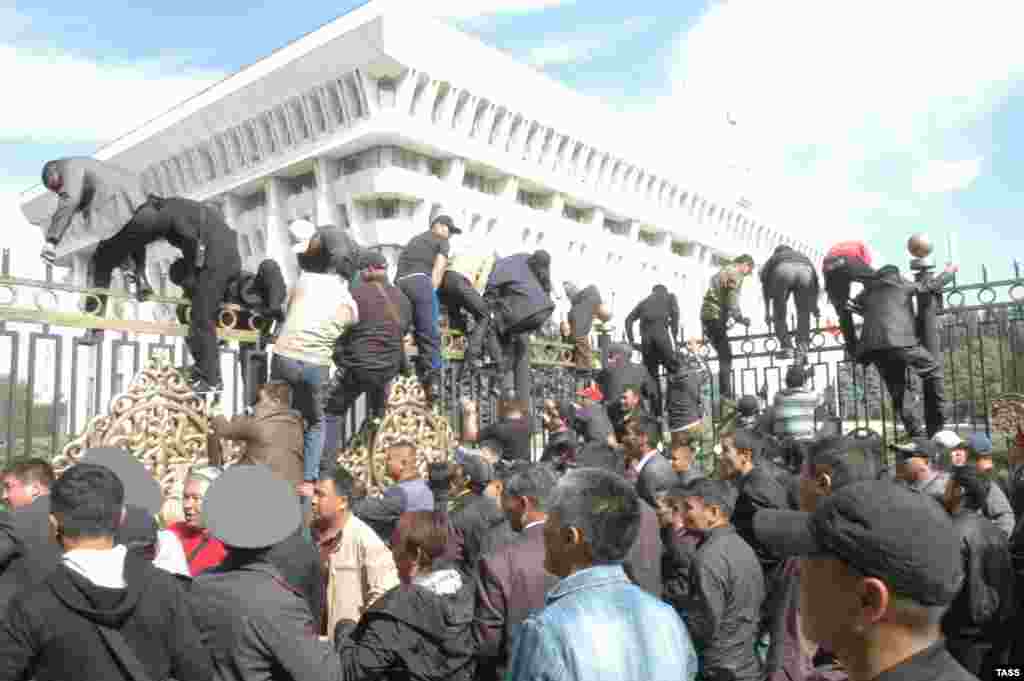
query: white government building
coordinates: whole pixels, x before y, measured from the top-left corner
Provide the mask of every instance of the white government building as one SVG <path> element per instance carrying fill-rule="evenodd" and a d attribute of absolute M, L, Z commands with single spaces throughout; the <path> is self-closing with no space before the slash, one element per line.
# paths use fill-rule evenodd
<path fill-rule="evenodd" d="M 737 192 L 678 182 L 670 169 L 656 169 L 630 161 L 630 128 L 591 99 L 580 96 L 550 78 L 442 22 L 374 1 L 291 43 L 101 149 L 94 157 L 140 173 L 149 192 L 214 202 L 238 233 L 244 263 L 252 269 L 265 256 L 279 260 L 290 283 L 298 273 L 287 228 L 297 218 L 348 227 L 362 244 L 403 245 L 441 212 L 449 213 L 466 233 L 452 238 L 452 250 L 487 249 L 505 255 L 542 248 L 552 253 L 554 279 L 598 284 L 620 320 L 659 282 L 678 294 L 687 334 L 699 333 L 699 299 L 721 259 L 750 251 L 761 264 L 777 244 L 789 244 L 820 265 L 821 245 L 801 243 L 776 226 L 767 225 L 736 202 Z M 98 238 L 79 220 L 60 247 L 58 263 L 72 268 L 73 279 L 84 285 L 86 260 Z M 30 221 L 45 228 L 57 202 L 41 186 L 27 195 L 22 209 Z M 156 281 L 174 256 L 167 246 L 153 253 L 151 278 Z"/>

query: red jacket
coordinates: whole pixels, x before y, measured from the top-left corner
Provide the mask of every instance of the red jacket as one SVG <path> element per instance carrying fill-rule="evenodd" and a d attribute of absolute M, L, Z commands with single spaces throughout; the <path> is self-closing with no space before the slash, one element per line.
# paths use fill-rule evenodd
<path fill-rule="evenodd" d="M 223 543 L 219 540 L 209 535 L 208 530 L 197 530 L 183 521 L 171 524 L 167 529 L 177 536 L 181 542 L 188 562 L 190 573 L 194 577 L 209 568 L 219 566 L 227 556 L 227 550 Z M 196 550 L 203 542 L 205 538 L 206 542 L 198 552 Z"/>
<path fill-rule="evenodd" d="M 867 265 L 871 266 L 871 257 L 865 244 L 861 241 L 845 241 L 834 245 L 828 252 L 826 257 L 855 257 L 859 258 Z"/>

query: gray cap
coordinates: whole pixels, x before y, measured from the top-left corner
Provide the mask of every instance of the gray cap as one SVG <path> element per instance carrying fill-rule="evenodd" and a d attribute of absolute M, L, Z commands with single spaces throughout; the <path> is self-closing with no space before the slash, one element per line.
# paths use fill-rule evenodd
<path fill-rule="evenodd" d="M 159 485 L 145 465 L 126 450 L 115 447 L 98 447 L 85 450 L 80 461 L 82 463 L 89 463 L 103 466 L 114 472 L 120 480 L 124 488 L 124 505 L 139 507 L 154 516 L 160 512 L 162 504 L 162 493 Z"/>
<path fill-rule="evenodd" d="M 228 546 L 247 549 L 266 548 L 276 545 L 294 533 L 300 524 L 302 517 L 298 497 L 288 483 L 263 465 L 234 465 L 210 485 L 203 502 L 203 522 L 212 535 Z"/>

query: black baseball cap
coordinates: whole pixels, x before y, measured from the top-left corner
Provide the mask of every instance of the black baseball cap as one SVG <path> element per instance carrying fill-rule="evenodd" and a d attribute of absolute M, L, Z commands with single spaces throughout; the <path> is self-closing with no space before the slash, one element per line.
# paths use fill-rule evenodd
<path fill-rule="evenodd" d="M 922 458 L 932 461 L 936 460 L 939 454 L 939 447 L 932 439 L 924 437 L 914 437 L 909 442 L 902 444 L 894 444 L 890 447 L 897 452 L 898 459 L 901 463 L 912 458 Z"/>
<path fill-rule="evenodd" d="M 438 223 L 443 224 L 447 226 L 451 235 L 461 234 L 462 230 L 455 226 L 453 219 L 449 215 L 444 214 L 438 216 L 431 221 L 431 226 Z"/>
<path fill-rule="evenodd" d="M 958 594 L 963 580 L 959 540 L 948 513 L 931 498 L 889 481 L 875 480 L 850 484 L 819 500 L 815 512 L 763 510 L 754 515 L 753 528 L 758 541 L 780 556 L 835 557 L 861 574 L 884 580 L 891 590 L 926 606 L 949 605 Z"/>

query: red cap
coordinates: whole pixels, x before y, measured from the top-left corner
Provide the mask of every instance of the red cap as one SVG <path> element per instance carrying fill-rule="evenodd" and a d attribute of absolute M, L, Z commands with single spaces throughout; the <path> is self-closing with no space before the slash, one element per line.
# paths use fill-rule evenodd
<path fill-rule="evenodd" d="M 603 393 L 596 384 L 593 384 L 578 392 L 578 396 L 588 398 L 597 402 L 603 401 L 604 397 Z"/>

